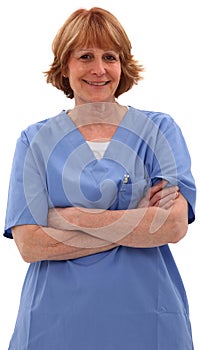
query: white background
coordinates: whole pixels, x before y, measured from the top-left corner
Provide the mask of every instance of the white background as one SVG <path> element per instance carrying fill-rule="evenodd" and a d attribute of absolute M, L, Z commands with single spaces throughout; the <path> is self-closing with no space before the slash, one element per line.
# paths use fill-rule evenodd
<path fill-rule="evenodd" d="M 201 308 L 200 298 L 201 294 L 200 271 L 201 264 L 200 241 L 200 209 L 201 205 L 200 190 L 201 185 L 200 178 L 201 141 L 199 121 L 200 117 L 200 103 L 201 59 L 200 40 L 201 26 L 199 1 L 193 0 L 138 0 L 128 1 L 104 0 L 100 1 L 78 0 L 69 1 L 59 0 L 54 1 L 46 0 L 35 1 L 17 0 L 8 0 L 0 3 L 0 33 L 1 37 L 0 74 L 1 93 L 0 112 L 1 123 L 0 152 L 1 175 L 0 226 L 3 233 L 9 177 L 12 159 L 16 141 L 20 131 L 30 124 L 37 121 L 56 114 L 63 109 L 69 108 L 72 102 L 65 98 L 64 94 L 46 83 L 42 72 L 48 69 L 52 59 L 51 45 L 56 32 L 70 14 L 79 7 L 89 8 L 93 6 L 103 7 L 116 15 L 125 28 L 132 43 L 134 55 L 146 68 L 143 81 L 129 92 L 119 98 L 119 102 L 140 108 L 165 112 L 170 114 L 180 126 L 188 145 L 192 160 L 192 169 L 197 185 L 198 192 L 197 201 L 197 217 L 196 222 L 189 226 L 188 235 L 177 245 L 171 247 L 182 276 L 186 289 L 189 301 L 194 340 L 195 350 L 201 350 L 200 314 Z M 0 350 L 6 350 L 12 333 L 18 308 L 21 289 L 26 270 L 28 266 L 21 258 L 13 241 L 5 238 L 0 235 Z"/>

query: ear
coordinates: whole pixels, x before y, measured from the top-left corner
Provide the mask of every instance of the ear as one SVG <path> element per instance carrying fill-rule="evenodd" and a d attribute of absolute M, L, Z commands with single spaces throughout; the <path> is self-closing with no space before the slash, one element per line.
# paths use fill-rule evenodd
<path fill-rule="evenodd" d="M 64 78 L 68 78 L 68 68 L 66 68 L 62 70 L 62 75 Z"/>

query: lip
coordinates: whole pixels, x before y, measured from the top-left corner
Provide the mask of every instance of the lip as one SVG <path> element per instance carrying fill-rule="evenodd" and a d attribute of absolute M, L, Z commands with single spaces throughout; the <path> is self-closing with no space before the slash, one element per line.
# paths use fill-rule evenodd
<path fill-rule="evenodd" d="M 109 82 L 110 81 L 93 81 L 85 80 L 83 79 L 84 82 L 91 86 L 100 87 L 106 86 Z"/>

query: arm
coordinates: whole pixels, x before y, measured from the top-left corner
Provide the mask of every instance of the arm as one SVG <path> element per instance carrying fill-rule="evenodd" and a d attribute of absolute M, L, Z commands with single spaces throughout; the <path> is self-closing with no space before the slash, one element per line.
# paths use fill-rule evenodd
<path fill-rule="evenodd" d="M 81 228 L 83 232 L 95 237 L 104 239 L 112 243 L 117 243 L 121 245 L 133 247 L 151 247 L 163 245 L 169 243 L 176 243 L 186 234 L 188 226 L 188 203 L 180 193 L 170 208 L 166 209 L 159 207 L 160 203 L 156 203 L 156 205 L 143 208 L 131 209 L 129 210 L 107 211 L 94 210 L 79 208 L 71 208 L 65 209 L 59 208 L 50 213 L 52 223 L 50 224 L 56 227 L 64 228 L 68 231 L 69 223 L 73 222 L 76 228 Z M 78 239 L 78 244 L 80 243 Z"/>
<path fill-rule="evenodd" d="M 13 227 L 12 232 L 13 237 L 23 259 L 28 263 L 43 260 L 64 260 L 73 259 L 93 254 L 114 248 L 118 244 L 110 244 L 103 240 L 87 235 L 80 231 L 73 230 L 62 230 L 49 227 L 44 227 L 36 225 L 22 225 Z"/>
<path fill-rule="evenodd" d="M 175 200 L 177 196 L 177 188 L 164 189 L 164 184 L 157 185 L 152 188 L 146 196 L 146 201 L 139 203 L 140 208 L 123 211 L 94 210 L 79 208 L 60 208 L 50 210 L 49 223 L 52 227 L 42 227 L 35 225 L 24 225 L 14 227 L 12 231 L 14 238 L 24 260 L 30 262 L 40 260 L 63 260 L 76 258 L 92 254 L 111 249 L 119 245 L 123 245 L 137 247 L 150 247 L 178 241 L 186 233 L 187 203 L 181 195 Z M 170 207 L 169 211 L 162 207 Z M 145 203 L 148 208 L 142 208 Z"/>
<path fill-rule="evenodd" d="M 188 205 L 186 200 L 180 193 L 177 199 L 170 209 L 166 210 L 167 209 L 153 207 L 149 207 L 142 222 L 131 233 L 125 237 L 121 239 L 119 243 L 125 246 L 136 247 L 153 247 L 163 245 L 170 243 L 176 243 L 182 239 L 186 235 L 188 227 Z"/>

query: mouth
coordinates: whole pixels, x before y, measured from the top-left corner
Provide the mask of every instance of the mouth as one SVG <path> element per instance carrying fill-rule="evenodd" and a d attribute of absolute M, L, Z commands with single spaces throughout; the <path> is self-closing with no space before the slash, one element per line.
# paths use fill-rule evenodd
<path fill-rule="evenodd" d="M 92 81 L 82 80 L 89 85 L 96 86 L 104 86 L 108 84 L 110 82 L 108 81 L 102 82 L 98 82 Z"/>

